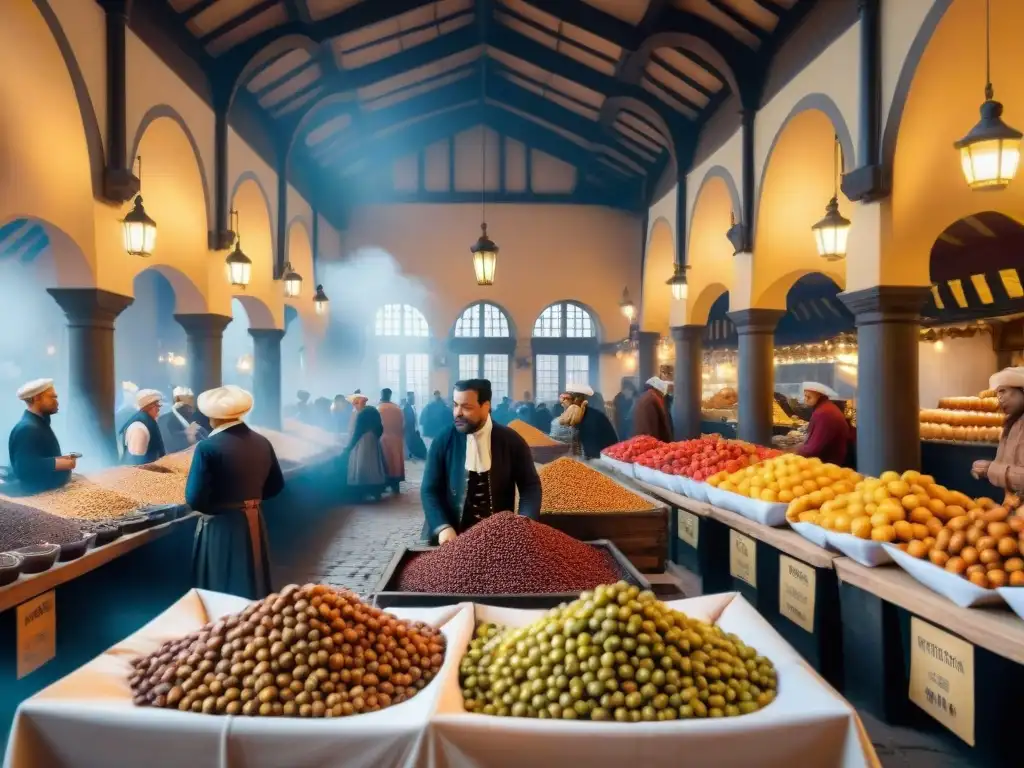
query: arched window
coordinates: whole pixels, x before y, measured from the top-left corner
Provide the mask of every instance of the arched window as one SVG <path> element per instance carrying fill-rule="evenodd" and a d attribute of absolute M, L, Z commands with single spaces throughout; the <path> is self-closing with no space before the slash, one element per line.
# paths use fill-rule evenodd
<path fill-rule="evenodd" d="M 485 302 L 480 302 L 467 307 L 455 323 L 449 345 L 453 361 L 453 374 L 458 379 L 483 378 L 490 379 L 494 401 L 500 402 L 501 398 L 510 395 L 510 366 L 515 347 L 515 339 L 508 316 L 499 306 Z"/>
<path fill-rule="evenodd" d="M 374 333 L 378 355 L 379 387 L 392 389 L 396 403 L 406 396 L 406 392 L 413 392 L 417 405 L 421 406 L 427 402 L 430 389 L 430 369 L 429 326 L 423 313 L 411 304 L 385 304 L 376 311 L 374 322 Z"/>
<path fill-rule="evenodd" d="M 536 401 L 541 402 L 554 402 L 569 382 L 582 382 L 594 387 L 598 379 L 598 351 L 597 324 L 590 311 L 578 303 L 563 301 L 549 306 L 542 311 L 535 322 L 533 330 L 532 347 L 534 355 L 534 386 Z"/>

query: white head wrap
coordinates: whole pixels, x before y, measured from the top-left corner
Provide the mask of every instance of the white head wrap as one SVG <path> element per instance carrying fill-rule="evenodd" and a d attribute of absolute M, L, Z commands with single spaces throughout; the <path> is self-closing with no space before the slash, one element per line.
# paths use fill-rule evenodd
<path fill-rule="evenodd" d="M 594 392 L 590 386 L 582 383 L 571 382 L 566 385 L 566 392 L 572 394 L 580 394 L 588 397 L 593 396 Z"/>
<path fill-rule="evenodd" d="M 191 388 L 185 387 L 174 387 L 172 394 L 175 399 L 182 397 L 190 397 L 194 394 Z"/>
<path fill-rule="evenodd" d="M 247 391 L 235 385 L 226 385 L 202 392 L 198 397 L 197 403 L 199 410 L 209 418 L 224 420 L 239 420 L 253 408 L 253 396 Z"/>
<path fill-rule="evenodd" d="M 151 405 L 162 401 L 163 396 L 160 391 L 153 389 L 143 389 L 136 392 L 135 403 L 136 407 L 141 410 Z"/>
<path fill-rule="evenodd" d="M 668 392 L 669 382 L 658 377 L 652 377 L 646 381 L 646 385 L 658 390 L 663 395 Z"/>
<path fill-rule="evenodd" d="M 355 393 L 345 397 L 348 402 L 353 404 L 360 400 L 368 401 L 368 396 L 364 394 L 360 393 Z"/>
<path fill-rule="evenodd" d="M 27 401 L 53 387 L 53 379 L 45 378 L 29 381 L 17 390 L 17 396 L 19 400 Z"/>
<path fill-rule="evenodd" d="M 138 392 L 139 388 L 136 384 L 130 381 L 122 381 L 121 386 L 123 392 L 127 393 L 134 394 Z"/>
<path fill-rule="evenodd" d="M 997 389 L 1001 387 L 1005 387 L 1024 388 L 1024 367 L 1009 367 L 991 376 L 989 383 L 990 389 Z"/>
<path fill-rule="evenodd" d="M 802 390 L 815 392 L 826 396 L 831 399 L 838 399 L 838 393 L 831 388 L 818 382 L 806 381 L 802 383 Z"/>

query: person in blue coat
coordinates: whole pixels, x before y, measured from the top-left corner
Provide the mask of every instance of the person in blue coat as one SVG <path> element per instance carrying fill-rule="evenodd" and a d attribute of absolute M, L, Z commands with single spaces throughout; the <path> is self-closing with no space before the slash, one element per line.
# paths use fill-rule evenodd
<path fill-rule="evenodd" d="M 17 397 L 26 403 L 26 411 L 9 435 L 9 455 L 13 474 L 18 484 L 19 492 L 28 494 L 51 490 L 67 483 L 76 465 L 76 457 L 62 454 L 58 440 L 50 425 L 51 416 L 59 411 L 58 398 L 51 379 L 40 379 L 27 383 L 18 390 Z"/>
<path fill-rule="evenodd" d="M 248 427 L 241 419 L 252 409 L 253 399 L 251 394 L 237 386 L 228 385 L 203 392 L 198 399 L 198 409 L 208 417 L 213 428 L 208 438 L 197 443 L 186 485 L 186 503 L 201 515 L 194 543 L 192 564 L 195 587 L 261 600 L 271 592 L 270 566 L 261 502 L 279 494 L 284 489 L 284 478 L 274 449 L 266 438 Z"/>
<path fill-rule="evenodd" d="M 160 411 L 163 394 L 159 391 L 154 389 L 142 389 L 136 395 L 137 412 L 120 428 L 119 439 L 122 450 L 122 464 L 139 465 L 153 462 L 167 454 L 157 419 Z"/>

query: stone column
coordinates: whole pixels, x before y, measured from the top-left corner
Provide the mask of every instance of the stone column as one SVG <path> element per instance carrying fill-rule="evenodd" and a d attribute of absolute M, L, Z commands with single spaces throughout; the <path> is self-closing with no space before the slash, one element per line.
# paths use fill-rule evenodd
<path fill-rule="evenodd" d="M 281 364 L 281 342 L 285 332 L 279 329 L 250 329 L 249 333 L 254 340 L 254 368 L 253 372 L 254 404 L 252 423 L 272 429 L 281 429 L 282 397 Z"/>
<path fill-rule="evenodd" d="M 650 378 L 658 375 L 659 371 L 657 356 L 657 348 L 660 336 L 657 332 L 638 332 L 638 365 L 637 370 L 640 383 L 642 389 L 644 383 Z"/>
<path fill-rule="evenodd" d="M 675 344 L 673 419 L 676 440 L 690 439 L 699 437 L 701 432 L 702 359 L 702 340 L 705 326 L 693 325 L 672 327 L 671 331 Z"/>
<path fill-rule="evenodd" d="M 66 452 L 77 451 L 84 454 L 82 464 L 90 468 L 117 461 L 114 415 L 116 404 L 114 341 L 114 323 L 118 315 L 134 301 L 131 297 L 91 288 L 47 289 L 66 314 L 68 321 L 69 387 L 66 399 L 62 398 L 62 411 L 67 414 L 69 443 L 60 447 Z"/>
<path fill-rule="evenodd" d="M 729 317 L 735 323 L 739 337 L 738 374 L 738 395 L 739 399 L 738 438 L 764 446 L 771 444 L 773 420 L 774 366 L 774 333 L 777 323 L 785 313 L 781 310 L 763 309 L 748 309 L 729 313 Z"/>
<path fill-rule="evenodd" d="M 223 331 L 233 318 L 214 314 L 177 314 L 173 317 L 185 329 L 187 336 L 187 363 L 189 367 L 189 385 L 197 396 L 203 391 L 222 385 L 222 339 Z"/>
<path fill-rule="evenodd" d="M 927 287 L 880 286 L 839 295 L 841 299 L 854 315 L 858 331 L 857 440 L 857 464 L 859 473 L 876 476 L 887 470 L 901 471 L 920 468 L 919 385 L 919 325 L 920 311 L 929 292 Z"/>

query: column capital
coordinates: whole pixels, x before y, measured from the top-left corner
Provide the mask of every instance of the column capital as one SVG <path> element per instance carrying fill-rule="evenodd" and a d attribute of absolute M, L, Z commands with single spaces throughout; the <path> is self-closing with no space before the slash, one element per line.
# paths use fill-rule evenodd
<path fill-rule="evenodd" d="M 185 329 L 186 333 L 192 336 L 208 337 L 213 336 L 220 337 L 227 326 L 231 323 L 233 318 L 216 314 L 175 314 L 174 319 Z"/>
<path fill-rule="evenodd" d="M 674 326 L 670 328 L 671 335 L 674 341 L 687 341 L 702 340 L 705 329 L 705 325 L 687 324 L 689 325 Z"/>
<path fill-rule="evenodd" d="M 135 300 L 131 297 L 95 288 L 51 288 L 46 291 L 52 296 L 67 316 L 69 327 L 92 327 L 113 329 L 116 318 Z"/>
<path fill-rule="evenodd" d="M 857 327 L 887 322 L 918 322 L 921 310 L 931 289 L 927 286 L 877 286 L 857 291 L 840 293 L 839 297 L 844 304 L 854 315 Z"/>
<path fill-rule="evenodd" d="M 285 335 L 286 331 L 282 329 L 271 328 L 269 329 L 256 329 L 250 328 L 248 332 L 255 342 L 280 342 Z"/>
<path fill-rule="evenodd" d="M 773 333 L 779 321 L 785 314 L 784 310 L 753 308 L 726 313 L 736 326 L 739 335 L 752 334 Z"/>

